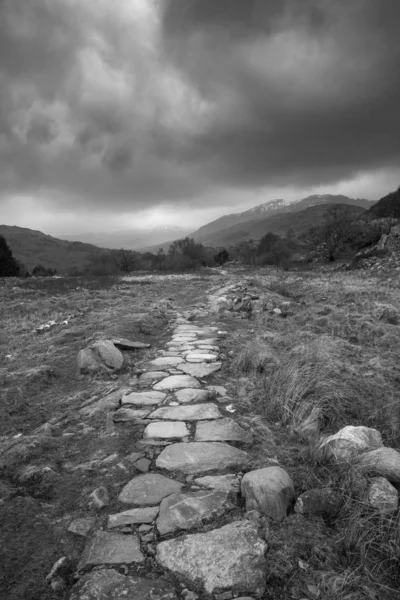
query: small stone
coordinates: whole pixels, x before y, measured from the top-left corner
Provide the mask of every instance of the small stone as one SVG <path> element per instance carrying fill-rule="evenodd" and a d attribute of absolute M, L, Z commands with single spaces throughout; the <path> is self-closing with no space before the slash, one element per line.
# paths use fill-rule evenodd
<path fill-rule="evenodd" d="M 108 528 L 111 529 L 122 526 L 143 523 L 149 523 L 153 522 L 156 518 L 159 512 L 158 506 L 153 507 L 147 507 L 132 509 L 113 515 L 109 515 L 108 520 Z"/>
<path fill-rule="evenodd" d="M 225 387 L 217 385 L 209 385 L 205 388 L 216 394 L 217 395 L 222 396 L 222 397 L 227 395 L 227 391 Z"/>
<path fill-rule="evenodd" d="M 271 517 L 277 521 L 281 521 L 286 516 L 287 510 L 294 496 L 294 491 L 293 482 L 285 470 L 280 467 L 268 467 L 246 473 L 241 482 L 241 491 L 246 500 L 246 508 L 248 511 L 253 510 L 258 510 L 265 516 Z"/>
<path fill-rule="evenodd" d="M 165 378 L 165 372 L 163 371 L 150 371 L 142 374 L 139 378 L 139 384 L 151 384 Z"/>
<path fill-rule="evenodd" d="M 146 543 L 147 542 L 152 542 L 154 539 L 154 534 L 152 533 L 148 533 L 142 536 L 141 535 L 142 542 Z"/>
<path fill-rule="evenodd" d="M 73 520 L 69 526 L 68 529 L 69 532 L 83 537 L 87 537 L 88 535 L 94 527 L 96 522 L 96 518 L 92 517 L 86 518 L 81 518 Z"/>
<path fill-rule="evenodd" d="M 134 463 L 135 468 L 139 470 L 139 471 L 143 473 L 147 473 L 149 470 L 151 463 L 150 459 L 144 458 L 140 458 L 139 460 Z"/>
<path fill-rule="evenodd" d="M 195 440 L 198 441 L 233 441 L 251 443 L 252 439 L 252 435 L 241 427 L 233 420 L 229 418 L 223 418 L 211 421 L 204 421 L 197 423 L 196 427 Z"/>
<path fill-rule="evenodd" d="M 123 405 L 130 405 L 128 404 L 137 405 L 157 405 L 162 403 L 166 398 L 167 394 L 161 392 L 153 391 L 145 391 L 141 392 L 135 392 L 122 396 L 121 403 Z"/>
<path fill-rule="evenodd" d="M 95 489 L 89 496 L 90 500 L 90 504 L 99 509 L 103 508 L 103 507 L 108 505 L 110 502 L 109 494 L 107 489 L 104 485 L 100 487 Z"/>
<path fill-rule="evenodd" d="M 136 341 L 132 341 L 122 338 L 114 338 L 110 341 L 118 348 L 124 350 L 130 350 L 145 349 L 150 348 L 150 344 L 140 342 Z"/>
<path fill-rule="evenodd" d="M 174 393 L 179 403 L 201 402 L 205 402 L 211 398 L 212 394 L 209 390 L 197 389 L 186 388 L 186 389 L 179 390 Z"/>
<path fill-rule="evenodd" d="M 220 417 L 221 415 L 216 405 L 212 403 L 204 403 L 206 404 L 183 405 L 176 407 L 162 407 L 156 410 L 149 415 L 149 419 L 167 419 L 177 421 L 189 421 L 207 419 L 214 419 Z"/>
<path fill-rule="evenodd" d="M 144 452 L 132 452 L 132 453 L 128 455 L 123 459 L 130 463 L 134 463 L 145 456 Z"/>
<path fill-rule="evenodd" d="M 143 563 L 145 559 L 140 549 L 140 542 L 138 537 L 134 535 L 126 535 L 101 531 L 97 531 L 93 537 L 88 541 L 78 565 L 78 571 L 99 565 L 128 564 L 139 563 Z"/>
<path fill-rule="evenodd" d="M 174 587 L 168 582 L 161 579 L 152 579 L 137 577 L 127 576 L 118 572 L 114 569 L 103 569 L 94 571 L 83 576 L 72 588 L 71 593 L 70 600 L 120 600 L 123 598 L 127 600 L 178 600 Z"/>
<path fill-rule="evenodd" d="M 376 477 L 371 479 L 367 496 L 369 504 L 376 509 L 377 509 L 380 514 L 387 514 L 394 513 L 398 508 L 399 501 L 398 500 L 398 493 L 396 488 L 390 484 L 388 480 L 383 477 Z"/>
<path fill-rule="evenodd" d="M 206 377 L 220 370 L 222 365 L 222 362 L 216 362 L 214 363 L 203 363 L 183 364 L 180 368 L 183 372 L 191 376 L 201 378 Z M 184 387 L 189 387 L 188 385 Z"/>
<path fill-rule="evenodd" d="M 182 487 L 181 483 L 159 474 L 147 473 L 136 477 L 126 484 L 119 496 L 118 500 L 123 503 L 142 506 L 159 504 L 163 498 L 180 491 Z"/>
<path fill-rule="evenodd" d="M 175 390 L 187 388 L 200 388 L 201 386 L 200 382 L 196 379 L 188 375 L 173 375 L 163 379 L 154 385 L 153 388 L 155 390 Z"/>
<path fill-rule="evenodd" d="M 152 526 L 150 525 L 142 524 L 138 529 L 139 532 L 146 533 L 151 530 L 152 530 Z"/>
<path fill-rule="evenodd" d="M 239 480 L 236 474 L 225 474 L 227 475 L 213 476 L 206 476 L 194 479 L 194 483 L 203 487 L 224 490 L 228 491 L 232 491 L 236 493 L 239 491 Z M 189 478 L 186 479 L 189 481 Z"/>
<path fill-rule="evenodd" d="M 180 529 L 190 529 L 201 526 L 204 520 L 218 517 L 228 510 L 233 508 L 232 503 L 228 500 L 229 492 L 225 490 L 201 490 L 197 492 L 182 493 L 174 494 L 164 499 L 161 503 L 159 516 L 157 520 L 157 528 L 161 535 L 174 532 Z"/>
<path fill-rule="evenodd" d="M 181 438 L 189 435 L 189 432 L 185 423 L 180 421 L 160 421 L 151 423 L 147 426 L 144 432 L 144 438 L 164 438 L 168 439 Z"/>

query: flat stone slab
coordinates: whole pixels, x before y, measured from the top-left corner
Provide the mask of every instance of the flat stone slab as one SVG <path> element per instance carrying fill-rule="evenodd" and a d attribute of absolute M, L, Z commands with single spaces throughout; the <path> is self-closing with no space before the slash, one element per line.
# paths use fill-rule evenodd
<path fill-rule="evenodd" d="M 111 529 L 116 527 L 128 525 L 133 524 L 152 523 L 156 518 L 159 512 L 159 506 L 155 506 L 151 507 L 136 508 L 121 512 L 113 515 L 109 515 L 108 520 L 108 528 Z"/>
<path fill-rule="evenodd" d="M 134 478 L 125 485 L 118 498 L 120 502 L 127 504 L 143 506 L 152 506 L 160 503 L 162 499 L 170 495 L 181 491 L 182 485 L 180 482 L 170 479 L 160 474 L 148 473 Z"/>
<path fill-rule="evenodd" d="M 201 490 L 195 492 L 174 494 L 166 498 L 161 502 L 159 515 L 157 521 L 157 528 L 160 534 L 163 535 L 182 529 L 186 530 L 201 526 L 204 520 L 208 520 L 219 517 L 234 506 L 229 499 L 229 493 L 225 490 Z"/>
<path fill-rule="evenodd" d="M 140 541 L 138 537 L 134 535 L 125 536 L 121 534 L 101 531 L 97 531 L 91 539 L 87 543 L 84 550 L 78 565 L 78 571 L 79 571 L 99 565 L 129 564 L 138 563 L 143 563 L 145 558 L 140 549 Z"/>
<path fill-rule="evenodd" d="M 144 438 L 160 438 L 167 439 L 180 438 L 185 437 L 189 435 L 189 431 L 185 423 L 181 421 L 168 421 L 166 422 L 162 421 L 160 422 L 150 423 L 146 428 L 144 432 Z"/>
<path fill-rule="evenodd" d="M 190 352 L 186 354 L 185 359 L 187 362 L 194 363 L 212 363 L 216 361 L 217 361 L 218 357 L 216 354 L 208 353 L 204 352 L 204 353 L 199 352 Z"/>
<path fill-rule="evenodd" d="M 217 406 L 212 403 L 206 403 L 204 404 L 198 404 L 162 407 L 152 412 L 148 417 L 150 419 L 162 419 L 180 421 L 191 421 L 209 419 L 214 419 L 220 417 L 221 415 Z"/>
<path fill-rule="evenodd" d="M 221 361 L 214 363 L 184 364 L 179 367 L 184 373 L 192 376 L 202 378 L 210 375 L 220 370 L 222 365 Z"/>
<path fill-rule="evenodd" d="M 132 341 L 122 338 L 114 338 L 110 341 L 118 348 L 124 350 L 128 350 L 145 349 L 150 348 L 150 344 L 140 342 L 136 341 Z"/>
<path fill-rule="evenodd" d="M 151 409 L 133 409 L 126 407 L 128 408 L 121 408 L 114 413 L 113 418 L 114 422 L 126 422 L 140 420 L 145 418 L 150 413 Z"/>
<path fill-rule="evenodd" d="M 257 525 L 249 521 L 237 521 L 209 532 L 184 536 L 158 543 L 156 561 L 164 568 L 169 570 L 178 577 L 184 578 L 191 586 L 208 594 L 220 593 L 224 591 L 232 591 L 236 593 L 253 593 L 257 596 L 261 596 L 265 590 L 266 582 L 266 561 L 264 555 L 268 545 L 258 536 Z"/>
<path fill-rule="evenodd" d="M 227 475 L 213 476 L 206 476 L 194 479 L 194 483 L 203 487 L 211 488 L 221 490 L 231 491 L 238 492 L 240 483 L 238 478 L 236 474 L 225 474 Z"/>
<path fill-rule="evenodd" d="M 157 368 L 168 367 L 174 367 L 181 363 L 182 363 L 182 357 L 178 356 L 166 356 L 158 358 L 150 362 L 150 366 L 153 367 Z"/>
<path fill-rule="evenodd" d="M 140 384 L 148 383 L 150 384 L 154 382 L 156 382 L 164 378 L 165 376 L 165 372 L 163 371 L 151 371 L 143 373 L 138 380 Z"/>
<path fill-rule="evenodd" d="M 71 591 L 70 600 L 121 600 L 122 598 L 132 600 L 177 600 L 177 595 L 175 590 L 171 584 L 161 579 L 150 579 L 138 577 L 125 576 L 113 569 L 101 569 L 85 575 L 73 586 Z"/>
<path fill-rule="evenodd" d="M 211 421 L 200 422 L 196 424 L 196 428 L 195 441 L 224 441 L 251 442 L 252 437 L 250 432 L 241 427 L 233 420 L 229 418 L 224 418 Z"/>
<path fill-rule="evenodd" d="M 122 397 L 121 402 L 122 405 L 157 405 L 166 400 L 167 394 L 157 391 L 145 391 L 143 392 L 133 392 Z"/>
<path fill-rule="evenodd" d="M 199 402 L 204 402 L 208 400 L 212 397 L 212 393 L 208 390 L 188 388 L 180 390 L 175 392 L 175 396 L 178 402 L 184 404 L 182 403 Z"/>
<path fill-rule="evenodd" d="M 201 386 L 200 382 L 196 379 L 188 375 L 173 375 L 165 378 L 165 372 L 164 374 L 164 378 L 153 386 L 153 390 L 174 390 L 186 388 L 200 388 Z"/>
<path fill-rule="evenodd" d="M 164 448 L 156 461 L 156 467 L 172 471 L 176 470 L 188 474 L 193 474 L 216 470 L 221 470 L 231 468 L 236 468 L 240 469 L 248 463 L 248 454 L 227 444 L 219 442 L 194 442 L 190 443 L 177 443 Z"/>

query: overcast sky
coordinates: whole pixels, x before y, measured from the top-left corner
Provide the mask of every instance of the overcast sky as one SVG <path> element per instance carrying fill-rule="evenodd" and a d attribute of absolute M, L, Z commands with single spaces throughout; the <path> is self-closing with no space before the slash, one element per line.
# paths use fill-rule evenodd
<path fill-rule="evenodd" d="M 400 0 L 0 0 L 0 222 L 41 229 L 49 233 L 123 229 L 135 224 L 179 224 L 194 228 L 225 213 L 236 212 L 277 197 L 295 198 L 314 193 L 339 193 L 377 199 L 400 185 Z"/>

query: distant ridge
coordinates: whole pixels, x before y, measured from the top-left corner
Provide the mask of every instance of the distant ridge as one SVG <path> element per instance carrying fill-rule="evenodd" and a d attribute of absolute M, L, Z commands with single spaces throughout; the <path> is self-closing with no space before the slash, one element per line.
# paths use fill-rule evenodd
<path fill-rule="evenodd" d="M 58 272 L 63 273 L 74 267 L 81 269 L 87 265 L 91 255 L 102 252 L 106 249 L 90 244 L 84 243 L 77 241 L 68 241 L 59 239 L 36 230 L 16 226 L 0 225 L 0 235 L 4 237 L 9 245 L 15 258 L 23 263 L 26 268 L 30 270 L 37 265 L 41 264 L 47 268 L 57 269 Z"/>

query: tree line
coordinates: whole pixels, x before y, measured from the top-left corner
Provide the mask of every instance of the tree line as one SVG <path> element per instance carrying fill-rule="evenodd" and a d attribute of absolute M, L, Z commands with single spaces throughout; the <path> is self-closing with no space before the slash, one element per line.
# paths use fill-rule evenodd
<path fill-rule="evenodd" d="M 316 260 L 331 262 L 343 257 L 348 257 L 361 249 L 376 243 L 384 232 L 382 223 L 367 222 L 353 217 L 348 206 L 336 205 L 329 210 L 323 223 L 310 228 L 306 233 L 297 234 L 290 228 L 283 237 L 273 232 L 268 232 L 259 240 L 247 240 L 226 248 L 209 248 L 188 237 L 174 241 L 166 252 L 161 248 L 156 253 L 135 251 L 126 249 L 104 251 L 92 255 L 87 266 L 83 270 L 73 266 L 66 270 L 68 275 L 110 275 L 123 274 L 139 271 L 183 272 L 196 270 L 205 267 L 221 266 L 229 261 L 235 261 L 251 266 L 273 265 L 277 268 L 289 268 L 293 262 L 311 262 Z M 53 276 L 57 271 L 38 264 L 30 274 L 21 263 L 13 257 L 12 252 L 4 237 L 0 237 L 0 277 L 39 276 Z"/>

